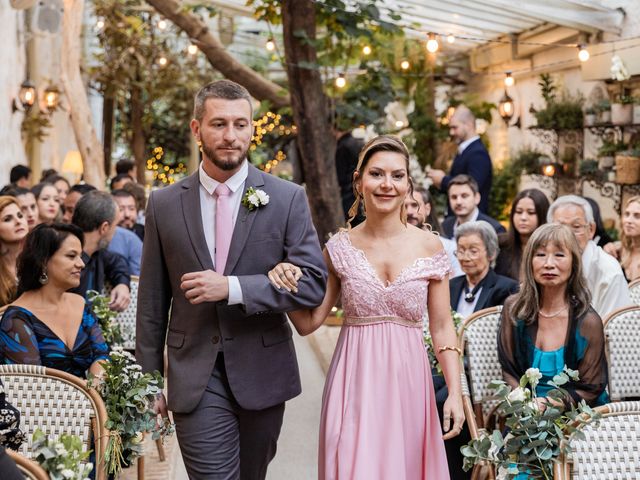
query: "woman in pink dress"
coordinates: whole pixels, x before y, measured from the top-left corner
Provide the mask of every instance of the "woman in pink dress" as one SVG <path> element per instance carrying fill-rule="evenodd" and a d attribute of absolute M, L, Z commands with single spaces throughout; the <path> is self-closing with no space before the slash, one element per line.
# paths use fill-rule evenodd
<path fill-rule="evenodd" d="M 357 200 L 350 212 L 354 216 L 360 202 L 364 203 L 367 220 L 353 229 L 340 231 L 327 242 L 324 254 L 330 272 L 324 303 L 315 309 L 291 312 L 289 316 L 301 335 L 309 334 L 321 325 L 341 294 L 344 313 L 344 322 L 325 384 L 320 429 L 319 462 L 319 480 L 444 480 L 449 478 L 445 450 L 434 395 L 430 370 L 422 339 L 422 317 L 428 309 L 432 339 L 450 391 L 443 412 L 444 439 L 460 433 L 464 420 L 460 388 L 459 352 L 456 346 L 456 336 L 450 315 L 448 279 L 449 261 L 437 236 L 407 224 L 403 207 L 405 196 L 411 194 L 412 184 L 408 173 L 409 155 L 404 144 L 394 136 L 380 136 L 370 141 L 362 150 L 354 177 L 354 188 Z M 288 263 L 280 263 L 268 275 L 276 287 L 296 292 L 300 269 Z"/>

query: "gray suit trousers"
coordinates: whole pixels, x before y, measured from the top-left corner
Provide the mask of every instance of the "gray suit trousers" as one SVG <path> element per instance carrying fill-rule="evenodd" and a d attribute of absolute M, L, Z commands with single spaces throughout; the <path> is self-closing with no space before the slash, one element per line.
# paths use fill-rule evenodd
<path fill-rule="evenodd" d="M 204 394 L 197 407 L 190 413 L 174 413 L 177 437 L 190 480 L 265 480 L 268 465 L 275 455 L 284 413 L 284 402 L 263 410 L 247 410 L 239 406 L 230 389 L 225 368 L 223 354 L 219 353 L 211 376 Z"/>

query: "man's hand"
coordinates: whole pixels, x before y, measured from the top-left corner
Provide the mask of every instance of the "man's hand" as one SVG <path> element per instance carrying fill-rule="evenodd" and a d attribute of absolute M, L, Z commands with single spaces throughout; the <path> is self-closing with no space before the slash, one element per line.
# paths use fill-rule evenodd
<path fill-rule="evenodd" d="M 129 305 L 130 301 L 130 291 L 128 286 L 124 284 L 120 284 L 111 289 L 109 308 L 114 311 L 121 312 L 127 309 Z"/>
<path fill-rule="evenodd" d="M 164 420 L 168 418 L 168 410 L 167 406 L 166 399 L 163 393 L 157 395 L 153 408 L 157 416 L 156 421 L 157 425 L 161 427 L 164 423 Z"/>
<path fill-rule="evenodd" d="M 432 180 L 433 184 L 438 188 L 440 188 L 443 179 L 445 175 L 446 175 L 444 171 L 436 169 L 429 169 L 426 173 L 428 177 Z"/>
<path fill-rule="evenodd" d="M 180 287 L 184 293 L 187 300 L 192 304 L 199 304 L 205 302 L 214 302 L 227 299 L 229 292 L 228 281 L 226 277 L 212 270 L 206 270 L 204 271 L 187 273 L 182 276 Z"/>

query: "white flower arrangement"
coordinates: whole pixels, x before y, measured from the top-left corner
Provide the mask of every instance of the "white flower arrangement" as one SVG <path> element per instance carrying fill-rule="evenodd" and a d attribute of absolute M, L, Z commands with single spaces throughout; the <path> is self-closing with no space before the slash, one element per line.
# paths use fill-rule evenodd
<path fill-rule="evenodd" d="M 57 440 L 51 440 L 38 428 L 33 435 L 33 457 L 49 475 L 52 480 L 88 480 L 89 474 L 93 468 L 93 464 L 85 461 L 89 456 L 91 452 L 82 452 L 82 441 L 78 436 L 66 434 L 62 434 Z"/>
<path fill-rule="evenodd" d="M 611 65 L 610 72 L 612 80 L 623 81 L 627 80 L 631 77 L 622 59 L 617 55 L 613 55 L 611 61 Z"/>
<path fill-rule="evenodd" d="M 260 207 L 265 206 L 269 203 L 270 198 L 268 194 L 260 189 L 254 189 L 253 187 L 249 187 L 246 192 L 242 200 L 242 205 L 250 211 Z"/>

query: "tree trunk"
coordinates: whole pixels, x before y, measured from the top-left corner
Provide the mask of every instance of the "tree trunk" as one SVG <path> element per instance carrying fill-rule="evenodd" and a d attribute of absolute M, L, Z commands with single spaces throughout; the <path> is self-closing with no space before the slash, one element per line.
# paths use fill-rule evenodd
<path fill-rule="evenodd" d="M 223 44 L 212 34 L 204 21 L 197 15 L 185 10 L 183 4 L 177 0 L 147 0 L 157 11 L 169 19 L 176 25 L 183 30 L 205 55 L 213 67 L 229 79 L 245 86 L 252 96 L 260 100 L 268 100 L 276 108 L 288 106 L 290 102 L 289 96 L 284 88 L 266 79 L 260 74 L 240 63 L 227 52 Z"/>
<path fill-rule="evenodd" d="M 140 181 L 140 175 L 143 178 L 142 183 L 144 183 L 144 173 L 146 169 L 146 138 L 143 125 L 144 106 L 142 100 L 142 93 L 140 87 L 133 86 L 131 90 L 130 110 L 132 134 L 131 139 L 131 149 L 137 169 L 138 175 L 137 181 Z"/>
<path fill-rule="evenodd" d="M 344 222 L 335 166 L 335 157 L 336 141 L 331 129 L 328 107 L 328 100 L 324 94 L 322 80 L 318 69 L 302 68 L 298 66 L 304 62 L 315 64 L 317 60 L 316 51 L 312 44 L 316 36 L 316 27 L 315 2 L 311 0 L 283 0 L 282 5 L 282 17 L 287 70 L 294 119 L 298 132 L 297 139 L 313 220 L 322 243 L 327 240 L 329 234 Z M 301 38 L 300 31 L 305 32 L 307 38 Z"/>
<path fill-rule="evenodd" d="M 103 150 L 94 128 L 87 96 L 80 72 L 82 18 L 84 5 L 84 0 L 64 0 L 64 10 L 62 30 L 61 79 L 66 94 L 65 96 L 69 106 L 69 113 L 76 141 L 83 160 L 84 174 L 84 180 L 100 189 L 104 189 L 105 179 L 102 167 L 104 161 Z"/>
<path fill-rule="evenodd" d="M 103 141 L 104 163 L 104 171 L 107 178 L 111 175 L 111 158 L 113 143 L 113 132 L 115 108 L 115 100 L 112 95 L 105 95 L 103 99 Z"/>

